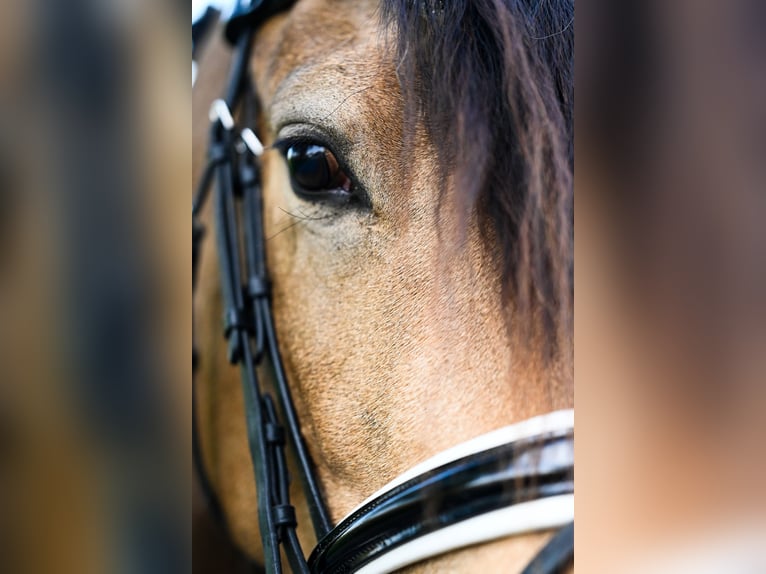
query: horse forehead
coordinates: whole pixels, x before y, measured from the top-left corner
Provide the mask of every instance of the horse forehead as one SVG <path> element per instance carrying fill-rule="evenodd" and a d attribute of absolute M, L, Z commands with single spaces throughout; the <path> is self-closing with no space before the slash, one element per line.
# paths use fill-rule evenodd
<path fill-rule="evenodd" d="M 288 14 L 289 25 L 285 30 L 287 42 L 299 45 L 303 44 L 310 52 L 312 47 L 333 47 L 337 41 L 352 41 L 365 38 L 370 31 L 376 31 L 380 24 L 379 9 L 381 0 L 299 0 Z"/>
<path fill-rule="evenodd" d="M 264 49 L 256 50 L 256 71 L 265 80 L 269 95 L 273 97 L 279 88 L 294 76 L 300 74 L 306 82 L 312 80 L 323 83 L 336 82 L 352 87 L 381 71 L 381 65 L 385 63 L 383 36 L 379 14 L 379 0 L 300 0 L 289 13 L 266 26 L 263 36 Z"/>

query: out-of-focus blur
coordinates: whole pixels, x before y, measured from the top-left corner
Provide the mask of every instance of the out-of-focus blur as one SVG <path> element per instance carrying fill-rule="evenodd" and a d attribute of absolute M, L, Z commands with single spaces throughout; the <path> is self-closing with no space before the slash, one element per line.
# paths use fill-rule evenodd
<path fill-rule="evenodd" d="M 766 117 L 766 3 L 757 0 L 649 2 L 586 2 L 579 3 L 577 40 L 576 239 L 577 564 L 581 572 L 766 572 Z"/>
<path fill-rule="evenodd" d="M 188 239 L 188 202 L 190 182 L 189 4 L 135 0 L 58 1 L 3 2 L 0 23 L 0 572 L 168 572 L 189 567 L 190 435 L 191 326 L 190 307 L 191 248 Z"/>

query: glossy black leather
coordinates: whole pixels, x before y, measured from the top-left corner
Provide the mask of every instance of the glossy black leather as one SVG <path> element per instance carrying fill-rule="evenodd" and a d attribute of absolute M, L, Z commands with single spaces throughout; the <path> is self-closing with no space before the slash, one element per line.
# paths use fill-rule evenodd
<path fill-rule="evenodd" d="M 320 542 L 308 561 L 313 573 L 330 574 L 354 572 L 386 552 L 420 537 L 464 520 L 522 502 L 574 492 L 573 461 L 573 431 L 561 431 L 508 444 L 455 461 L 419 476 L 378 497 L 348 517 Z M 555 456 L 560 449 L 571 447 L 572 458 Z"/>
<path fill-rule="evenodd" d="M 569 565 L 573 563 L 574 553 L 574 521 L 560 529 L 529 564 L 524 569 L 521 574 L 558 574 L 566 569 Z"/>
<path fill-rule="evenodd" d="M 196 275 L 200 252 L 199 246 L 204 230 L 198 218 L 215 182 L 215 192 L 212 196 L 225 320 L 224 334 L 228 342 L 228 355 L 231 362 L 240 366 L 247 421 L 248 438 L 257 488 L 259 525 L 264 553 L 264 567 L 267 574 L 280 574 L 283 570 L 281 550 L 287 556 L 292 572 L 308 574 L 308 568 L 296 532 L 295 514 L 289 498 L 290 477 L 285 458 L 286 434 L 293 449 L 298 470 L 318 538 L 324 536 L 331 528 L 329 516 L 299 423 L 279 352 L 270 304 L 261 207 L 259 164 L 249 151 L 238 146 L 240 135 L 236 126 L 229 126 L 220 118 L 213 122 L 210 134 L 209 163 L 193 199 L 193 279 Z M 229 116 L 242 105 L 245 126 L 254 127 L 256 99 L 249 72 L 254 27 L 247 26 L 237 38 L 224 100 Z M 285 427 L 281 425 L 274 402 L 264 388 L 258 367 L 263 364 L 272 370 L 276 397 Z M 193 440 L 193 450 L 199 475 L 204 480 L 204 469 L 200 461 L 198 444 Z M 208 500 L 215 504 L 215 494 L 208 488 Z M 260 18 L 260 13 L 252 13 L 249 18 Z"/>

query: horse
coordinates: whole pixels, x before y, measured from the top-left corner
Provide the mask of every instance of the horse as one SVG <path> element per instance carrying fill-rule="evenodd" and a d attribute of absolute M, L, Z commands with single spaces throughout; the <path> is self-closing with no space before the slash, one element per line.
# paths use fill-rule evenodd
<path fill-rule="evenodd" d="M 305 442 L 334 525 L 404 471 L 455 445 L 545 413 L 573 407 L 573 75 L 574 7 L 572 1 L 522 2 L 503 0 L 367 0 L 356 2 L 301 0 L 259 23 L 247 65 L 256 90 L 257 116 L 252 120 L 266 150 L 262 156 L 263 223 L 273 312 L 280 352 Z M 224 310 L 216 251 L 208 242 L 202 246 L 195 310 L 195 336 L 200 352 L 195 401 L 202 464 L 233 542 L 256 564 L 265 563 L 249 449 L 245 400 L 237 371 L 229 364 L 219 322 Z M 550 528 L 483 542 L 416 562 L 407 572 L 519 572 L 555 534 Z M 194 91 L 194 173 L 201 172 L 207 110 L 222 86 L 226 55 L 220 41 L 207 48 Z M 311 549 L 316 542 L 304 492 L 293 482 L 290 487 L 302 547 Z M 211 209 L 200 212 L 207 227 L 213 226 Z"/>

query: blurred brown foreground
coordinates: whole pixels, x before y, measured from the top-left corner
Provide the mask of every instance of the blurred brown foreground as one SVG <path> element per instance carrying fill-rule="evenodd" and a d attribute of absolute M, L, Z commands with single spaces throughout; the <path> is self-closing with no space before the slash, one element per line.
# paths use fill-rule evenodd
<path fill-rule="evenodd" d="M 189 4 L 127 0 L 60 2 L 38 1 L 2 4 L 0 23 L 0 573 L 170 572 L 189 569 L 191 317 L 191 257 L 188 210 L 190 170 Z"/>
<path fill-rule="evenodd" d="M 587 2 L 578 4 L 576 92 L 576 395 L 577 443 L 576 560 L 581 572 L 766 572 L 766 189 L 766 3 L 757 1 Z"/>

